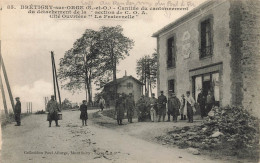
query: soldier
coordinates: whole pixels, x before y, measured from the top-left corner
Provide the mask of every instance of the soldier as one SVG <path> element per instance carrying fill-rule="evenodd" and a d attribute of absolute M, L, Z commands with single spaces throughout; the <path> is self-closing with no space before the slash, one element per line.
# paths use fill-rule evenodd
<path fill-rule="evenodd" d="M 21 112 L 21 105 L 20 98 L 18 97 L 15 98 L 16 102 L 16 103 L 14 111 L 15 117 L 15 121 L 18 123 L 14 126 L 20 126 L 21 124 L 20 118 Z"/>
<path fill-rule="evenodd" d="M 51 98 L 51 100 L 49 101 L 47 105 L 48 119 L 49 123 L 49 127 L 51 127 L 52 120 L 55 120 L 56 126 L 56 127 L 60 127 L 58 124 L 58 111 L 60 112 L 58 105 L 58 104 L 54 98 L 54 95 L 52 95 Z"/>
<path fill-rule="evenodd" d="M 171 96 L 168 100 L 168 121 L 170 121 L 170 117 L 172 114 L 173 118 L 173 121 L 176 122 L 177 122 L 177 118 L 179 114 L 180 105 L 180 101 L 179 100 L 176 96 L 175 93 L 173 93 L 172 91 Z"/>
<path fill-rule="evenodd" d="M 150 100 L 151 106 L 150 111 L 151 121 L 154 122 L 156 118 L 157 112 L 157 98 L 156 100 L 155 95 L 156 94 L 152 93 L 152 98 Z"/>
<path fill-rule="evenodd" d="M 119 94 L 119 96 L 117 100 L 116 99 L 115 111 L 117 119 L 117 121 L 118 125 L 122 125 L 122 120 L 124 117 L 125 104 L 125 100 L 122 96 L 122 94 Z"/>
<path fill-rule="evenodd" d="M 158 98 L 158 111 L 159 117 L 158 122 L 160 122 L 161 118 L 162 115 L 163 117 L 163 122 L 165 120 L 166 112 L 166 106 L 167 100 L 166 96 L 163 95 L 163 91 L 161 91 L 161 94 Z"/>
<path fill-rule="evenodd" d="M 132 123 L 132 118 L 134 114 L 135 103 L 134 98 L 132 94 L 133 93 L 129 93 L 129 95 L 126 99 L 126 108 L 127 112 L 128 122 Z"/>

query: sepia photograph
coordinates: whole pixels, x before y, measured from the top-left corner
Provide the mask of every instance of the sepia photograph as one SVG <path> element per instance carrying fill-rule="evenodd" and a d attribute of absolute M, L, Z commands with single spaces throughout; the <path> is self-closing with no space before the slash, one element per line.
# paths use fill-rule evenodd
<path fill-rule="evenodd" d="M 260 73 L 260 0 L 254 0 L 1 0 L 0 5 L 0 153 L 0 162 L 5 163 L 117 163 L 259 163 Z"/>

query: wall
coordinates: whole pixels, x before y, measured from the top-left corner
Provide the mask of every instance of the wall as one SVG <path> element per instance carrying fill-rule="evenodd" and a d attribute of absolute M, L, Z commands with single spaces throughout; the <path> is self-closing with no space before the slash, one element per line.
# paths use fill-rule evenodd
<path fill-rule="evenodd" d="M 141 96 L 141 85 L 136 82 L 136 81 L 131 78 L 127 80 L 126 80 L 119 84 L 122 86 L 118 87 L 118 88 L 117 92 L 120 93 L 124 93 L 128 95 L 130 93 L 132 93 L 134 95 L 134 99 L 136 103 Z M 133 88 L 129 89 L 128 87 L 127 89 L 127 83 L 129 82 L 133 83 Z"/>
<path fill-rule="evenodd" d="M 235 89 L 237 89 L 237 92 L 233 91 L 240 98 L 235 101 L 234 100 L 234 104 L 242 104 L 244 107 L 253 112 L 254 115 L 260 117 L 260 110 L 259 112 L 260 103 L 260 58 L 260 1 L 254 0 L 244 0 L 239 2 L 235 1 L 232 1 L 232 5 L 238 8 L 231 10 L 231 15 L 233 19 L 238 21 L 236 23 L 240 25 L 237 33 L 233 32 L 233 37 L 237 37 L 237 41 L 234 40 L 234 46 L 239 49 L 233 53 L 233 57 L 239 57 L 236 62 L 240 67 L 236 75 L 239 76 L 234 80 L 239 80 L 240 82 Z"/>
<path fill-rule="evenodd" d="M 230 103 L 231 99 L 231 93 L 230 89 L 231 85 L 230 72 L 231 74 L 230 62 L 231 58 L 230 53 L 230 49 L 229 32 L 230 34 L 229 23 L 230 19 L 229 14 L 230 2 L 216 1 L 216 2 L 200 10 L 176 27 L 169 30 L 159 35 L 158 41 L 160 66 L 159 71 L 159 84 L 158 91 L 163 90 L 167 96 L 167 81 L 170 79 L 175 79 L 175 91 L 179 97 L 183 94 L 188 90 L 192 91 L 192 83 L 190 70 L 201 67 L 207 66 L 213 64 L 222 62 L 222 66 L 221 71 L 222 76 L 220 79 L 221 83 L 220 90 L 221 88 L 220 100 L 222 101 L 222 105 L 226 105 Z M 213 17 L 213 41 L 214 45 L 213 52 L 213 56 L 209 58 L 203 59 L 199 58 L 200 35 L 199 28 L 200 22 L 209 17 Z M 167 39 L 174 35 L 176 36 L 177 56 L 177 63 L 176 68 L 169 69 L 166 67 L 167 51 Z"/>

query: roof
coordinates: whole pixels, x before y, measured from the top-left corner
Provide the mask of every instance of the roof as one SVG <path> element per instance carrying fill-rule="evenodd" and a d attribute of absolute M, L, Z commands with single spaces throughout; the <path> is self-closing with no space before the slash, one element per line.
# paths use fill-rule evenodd
<path fill-rule="evenodd" d="M 116 81 L 112 81 L 106 84 L 104 87 L 110 86 L 121 83 L 126 80 L 131 79 L 132 79 L 138 83 L 138 84 L 143 85 L 144 85 L 142 82 L 130 75 L 131 76 L 125 76 L 121 78 L 116 79 Z"/>
<path fill-rule="evenodd" d="M 183 16 L 179 18 L 175 21 L 167 25 L 153 34 L 152 37 L 158 37 L 161 33 L 165 32 L 170 29 L 175 27 L 182 23 L 182 22 L 187 20 L 192 16 L 199 12 L 203 9 L 215 3 L 216 2 L 218 1 L 214 0 L 210 0 L 208 1 L 207 1 L 203 3 L 189 12 Z"/>

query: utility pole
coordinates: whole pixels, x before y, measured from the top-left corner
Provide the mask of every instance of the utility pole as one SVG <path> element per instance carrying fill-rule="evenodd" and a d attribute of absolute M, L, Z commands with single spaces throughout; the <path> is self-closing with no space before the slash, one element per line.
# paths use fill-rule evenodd
<path fill-rule="evenodd" d="M 51 52 L 52 67 L 53 78 L 54 92 L 55 100 L 57 99 L 56 96 L 56 88 L 57 86 L 57 90 L 59 99 L 59 105 L 61 110 L 61 100 L 59 88 L 57 76 L 56 67 L 55 63 L 54 54 L 52 50 Z"/>
<path fill-rule="evenodd" d="M 14 113 L 14 102 L 11 89 L 9 83 L 6 70 L 5 67 L 3 58 L 1 52 L 1 39 L 0 42 L 0 83 L 3 100 L 5 112 L 6 115 L 8 115 L 8 111 L 6 103 L 5 92 L 4 93 L 3 81 L 1 75 L 1 68 L 3 71 L 3 73 L 6 84 L 10 99 L 13 111 Z"/>

